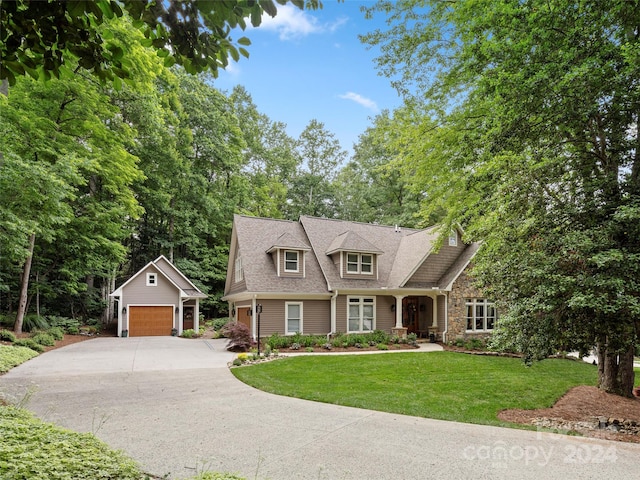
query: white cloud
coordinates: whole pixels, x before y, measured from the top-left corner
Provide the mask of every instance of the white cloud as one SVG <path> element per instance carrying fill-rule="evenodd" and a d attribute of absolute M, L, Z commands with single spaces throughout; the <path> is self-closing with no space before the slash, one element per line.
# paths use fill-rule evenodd
<path fill-rule="evenodd" d="M 287 4 L 282 6 L 278 5 L 277 15 L 273 18 L 265 14 L 263 17 L 260 29 L 278 32 L 280 40 L 289 40 L 302 37 L 321 32 L 325 30 L 318 22 L 317 18 L 310 15 L 305 11 L 291 5 Z"/>
<path fill-rule="evenodd" d="M 376 112 L 378 111 L 378 107 L 376 103 L 372 100 L 362 96 L 359 94 L 352 92 L 346 92 L 348 93 L 339 96 L 340 98 L 353 101 L 359 104 L 364 107 Z"/>

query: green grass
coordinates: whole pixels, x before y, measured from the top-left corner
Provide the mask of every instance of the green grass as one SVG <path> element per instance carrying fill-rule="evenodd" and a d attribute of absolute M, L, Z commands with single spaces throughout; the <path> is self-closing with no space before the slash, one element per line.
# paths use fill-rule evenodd
<path fill-rule="evenodd" d="M 579 385 L 596 385 L 598 367 L 582 362 L 550 358 L 527 367 L 519 359 L 500 357 L 471 355 L 449 352 L 429 353 L 407 353 L 388 355 L 304 356 L 232 369 L 233 374 L 242 381 L 254 387 L 272 393 L 328 403 L 436 419 L 493 425 L 507 425 L 496 417 L 502 409 L 533 409 L 549 407 L 570 388 Z"/>

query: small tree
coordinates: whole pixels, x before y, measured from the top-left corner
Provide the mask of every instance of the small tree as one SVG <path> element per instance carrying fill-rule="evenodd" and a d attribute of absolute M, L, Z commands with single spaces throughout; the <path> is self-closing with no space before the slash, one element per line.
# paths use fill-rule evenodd
<path fill-rule="evenodd" d="M 229 340 L 227 346 L 227 350 L 232 351 L 245 351 L 249 350 L 252 344 L 249 328 L 245 324 L 229 322 L 223 329 L 224 334 Z"/>

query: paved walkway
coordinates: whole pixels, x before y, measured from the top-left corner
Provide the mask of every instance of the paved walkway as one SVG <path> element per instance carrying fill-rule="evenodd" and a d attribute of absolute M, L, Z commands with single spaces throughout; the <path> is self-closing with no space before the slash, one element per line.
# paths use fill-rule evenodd
<path fill-rule="evenodd" d="M 432 420 L 312 402 L 264 393 L 237 381 L 225 364 L 235 356 L 224 350 L 224 341 L 148 337 L 144 338 L 101 338 L 76 344 L 41 355 L 0 377 L 0 393 L 17 400 L 28 397 L 27 407 L 44 419 L 77 431 L 92 432 L 113 447 L 124 450 L 152 474 L 173 479 L 185 478 L 205 470 L 235 472 L 249 479 L 291 480 L 428 479 L 591 479 L 636 477 L 640 446 L 527 431 Z"/>

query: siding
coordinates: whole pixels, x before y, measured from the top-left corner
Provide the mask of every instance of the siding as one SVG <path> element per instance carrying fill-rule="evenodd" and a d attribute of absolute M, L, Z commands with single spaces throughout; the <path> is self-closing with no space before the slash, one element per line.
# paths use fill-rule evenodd
<path fill-rule="evenodd" d="M 378 260 L 378 255 L 372 254 L 372 274 L 355 274 L 347 272 L 347 254 L 352 252 L 341 252 L 342 260 L 342 270 L 341 274 L 342 278 L 349 279 L 372 280 L 377 280 Z M 336 265 L 339 270 L 340 267 L 339 260 L 340 256 L 336 254 L 336 261 L 338 262 Z"/>
<path fill-rule="evenodd" d="M 330 300 L 294 300 L 303 304 L 303 334 L 326 334 L 330 332 L 331 321 L 330 320 Z M 276 333 L 283 335 L 285 332 L 285 323 L 286 319 L 285 306 L 287 300 L 257 300 L 263 307 L 261 316 L 260 337 L 266 337 Z"/>
<path fill-rule="evenodd" d="M 437 310 L 438 328 L 438 332 L 444 332 L 445 328 L 446 320 L 446 307 L 447 297 L 444 295 L 437 295 Z"/>
<path fill-rule="evenodd" d="M 421 288 L 426 288 L 436 286 L 438 281 L 448 270 L 467 247 L 460 240 L 457 247 L 451 247 L 447 245 L 443 245 L 437 254 L 430 254 L 405 285 L 406 287 Z"/>
<path fill-rule="evenodd" d="M 150 266 L 123 288 L 123 306 L 129 304 L 166 305 L 172 304 L 177 305 L 180 303 L 179 292 L 175 286 L 170 283 L 160 271 L 153 266 Z M 157 273 L 157 286 L 146 286 L 147 273 Z"/>
<path fill-rule="evenodd" d="M 272 253 L 274 260 L 274 265 L 277 269 L 276 263 L 279 256 L 280 262 L 280 266 L 279 270 L 280 274 L 280 277 L 303 278 L 305 265 L 304 267 L 305 256 L 303 251 L 301 251 L 290 249 L 285 250 L 281 249 L 277 251 Z M 296 251 L 298 254 L 299 272 L 285 272 L 285 251 Z"/>

